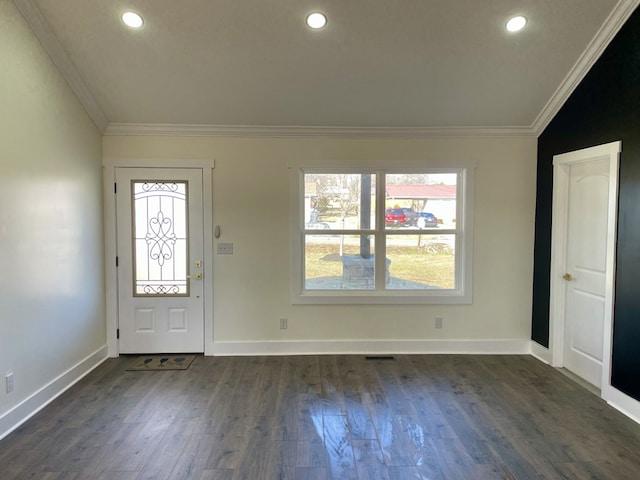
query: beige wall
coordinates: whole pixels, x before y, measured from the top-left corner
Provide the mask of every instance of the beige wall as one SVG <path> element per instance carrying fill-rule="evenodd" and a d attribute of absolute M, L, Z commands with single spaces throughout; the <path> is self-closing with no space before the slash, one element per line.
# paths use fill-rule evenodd
<path fill-rule="evenodd" d="M 234 256 L 214 255 L 214 333 L 216 345 L 231 353 L 269 351 L 265 344 L 294 341 L 283 351 L 306 351 L 294 345 L 306 342 L 320 342 L 308 348 L 326 352 L 335 340 L 345 341 L 343 350 L 358 349 L 357 342 L 372 340 L 528 340 L 530 334 L 536 146 L 535 138 L 395 140 L 301 139 L 253 139 L 197 137 L 106 136 L 103 141 L 105 162 L 139 158 L 178 159 L 215 158 L 213 202 L 214 223 L 222 226 L 221 241 L 234 243 Z M 477 161 L 475 203 L 474 296 L 473 305 L 423 306 L 413 305 L 391 306 L 326 306 L 292 305 L 290 301 L 289 162 L 300 161 L 362 161 L 364 165 L 369 159 L 414 160 L 453 162 L 461 159 Z M 436 315 L 444 316 L 444 329 L 433 328 Z M 279 330 L 279 317 L 289 318 L 289 330 Z M 271 351 L 282 351 L 282 343 Z"/>
<path fill-rule="evenodd" d="M 0 78 L 0 405 L 0 436 L 45 401 L 78 376 L 81 362 L 105 345 L 102 192 L 101 175 L 101 136 L 22 19 L 12 1 L 0 0 L 0 57 L 3 63 Z M 5 374 L 14 372 L 15 390 L 10 394 L 5 392 Z"/>

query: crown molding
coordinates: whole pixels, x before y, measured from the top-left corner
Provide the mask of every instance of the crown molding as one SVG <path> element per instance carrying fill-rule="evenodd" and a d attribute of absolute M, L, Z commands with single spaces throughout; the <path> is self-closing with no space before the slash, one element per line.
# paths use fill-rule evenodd
<path fill-rule="evenodd" d="M 40 43 L 91 119 L 100 132 L 104 132 L 108 124 L 108 120 L 101 108 L 96 101 L 68 55 L 39 9 L 33 0 L 13 0 L 28 25 Z"/>
<path fill-rule="evenodd" d="M 319 126 L 254 126 L 234 125 L 230 126 L 215 125 L 110 123 L 104 131 L 104 136 L 175 136 L 234 137 L 286 138 L 309 137 L 391 139 L 416 139 L 442 137 L 533 137 L 536 133 L 529 127 L 347 127 Z"/>
<path fill-rule="evenodd" d="M 602 54 L 612 40 L 640 3 L 640 0 L 620 0 L 573 67 L 532 124 L 531 129 L 538 137 L 553 119 Z"/>

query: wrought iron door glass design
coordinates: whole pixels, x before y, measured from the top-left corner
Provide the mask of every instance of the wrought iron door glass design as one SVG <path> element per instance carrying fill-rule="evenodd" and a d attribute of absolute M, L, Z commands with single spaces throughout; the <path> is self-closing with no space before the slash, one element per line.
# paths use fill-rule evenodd
<path fill-rule="evenodd" d="M 132 180 L 133 210 L 133 296 L 189 296 L 189 285 L 187 279 L 188 255 L 188 218 L 187 214 L 188 190 L 188 182 L 170 181 L 150 181 Z"/>

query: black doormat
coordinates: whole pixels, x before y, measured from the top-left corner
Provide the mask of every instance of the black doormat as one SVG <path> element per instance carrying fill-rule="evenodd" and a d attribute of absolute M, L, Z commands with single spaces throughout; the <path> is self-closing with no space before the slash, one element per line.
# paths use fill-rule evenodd
<path fill-rule="evenodd" d="M 166 355 L 144 355 L 137 358 L 125 369 L 128 371 L 143 371 L 180 370 L 187 370 L 197 355 L 171 354 Z"/>

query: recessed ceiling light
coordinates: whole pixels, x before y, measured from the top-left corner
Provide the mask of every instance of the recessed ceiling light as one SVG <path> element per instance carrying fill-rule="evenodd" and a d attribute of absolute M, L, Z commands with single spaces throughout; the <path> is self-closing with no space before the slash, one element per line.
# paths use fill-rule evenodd
<path fill-rule="evenodd" d="M 527 22 L 526 18 L 522 16 L 515 16 L 508 21 L 506 25 L 506 29 L 510 32 L 515 32 L 519 31 L 524 28 Z"/>
<path fill-rule="evenodd" d="M 121 18 L 124 24 L 132 28 L 141 28 L 144 22 L 142 16 L 137 13 L 131 11 L 127 11 L 122 14 Z"/>
<path fill-rule="evenodd" d="M 306 22 L 309 27 L 313 29 L 320 29 L 324 27 L 327 23 L 327 19 L 325 15 L 321 13 L 317 12 L 313 12 L 306 17 Z"/>

